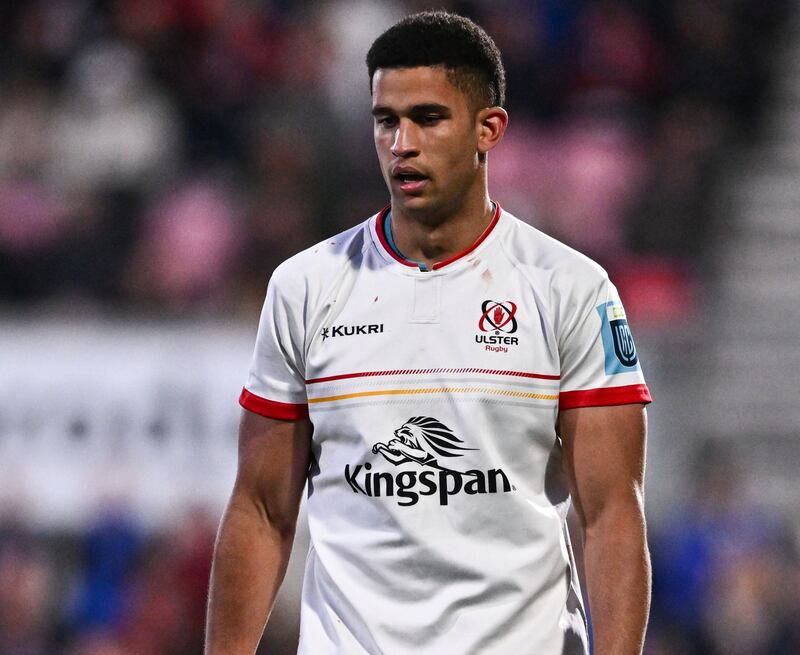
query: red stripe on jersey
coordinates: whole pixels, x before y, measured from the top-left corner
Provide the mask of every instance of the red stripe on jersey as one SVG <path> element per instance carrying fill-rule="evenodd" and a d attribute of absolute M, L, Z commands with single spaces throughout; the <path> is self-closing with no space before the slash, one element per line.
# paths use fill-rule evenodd
<path fill-rule="evenodd" d="M 269 418 L 284 420 L 297 420 L 309 417 L 307 404 L 297 404 L 274 401 L 258 396 L 243 388 L 239 398 L 239 402 L 241 406 L 250 411 Z"/>
<path fill-rule="evenodd" d="M 646 384 L 638 384 L 622 386 L 563 392 L 559 394 L 559 410 L 584 407 L 621 405 L 626 404 L 649 403 L 653 401 Z"/>
<path fill-rule="evenodd" d="M 559 380 L 560 376 L 556 375 L 489 369 L 483 369 L 473 368 L 469 369 L 457 368 L 432 368 L 434 369 L 400 370 L 391 370 L 349 373 L 324 377 L 310 379 L 306 380 L 306 385 L 311 384 L 362 377 L 383 376 L 418 375 L 433 373 L 461 373 L 465 372 L 493 375 L 503 375 L 507 376 L 549 380 Z"/>
<path fill-rule="evenodd" d="M 465 256 L 477 248 L 489 235 L 497 224 L 502 210 L 499 204 L 495 202 L 495 212 L 490 223 L 484 231 L 473 244 L 466 249 L 445 260 L 435 263 L 430 270 L 437 270 Z M 384 249 L 397 261 L 407 266 L 414 268 L 418 268 L 418 264 L 405 259 L 399 256 L 389 243 L 384 230 L 384 221 L 386 214 L 390 209 L 390 206 L 386 206 L 378 215 L 376 219 L 376 231 L 379 240 Z"/>

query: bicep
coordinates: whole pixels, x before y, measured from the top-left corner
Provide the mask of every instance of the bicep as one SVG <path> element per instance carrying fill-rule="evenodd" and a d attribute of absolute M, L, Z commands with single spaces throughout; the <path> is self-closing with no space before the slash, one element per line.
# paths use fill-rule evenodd
<path fill-rule="evenodd" d="M 236 482 L 234 488 L 234 498 L 254 504 L 265 519 L 280 529 L 293 530 L 302 493 L 307 477 L 310 460 L 312 426 L 308 420 L 286 421 L 272 419 L 242 409 L 239 431 L 238 466 Z"/>
<path fill-rule="evenodd" d="M 590 528 L 606 512 L 618 510 L 642 512 L 646 438 L 646 415 L 644 407 L 640 403 L 614 406 L 577 408 L 562 411 L 559 416 L 559 431 L 564 451 L 564 459 L 570 482 L 575 509 L 584 528 Z"/>

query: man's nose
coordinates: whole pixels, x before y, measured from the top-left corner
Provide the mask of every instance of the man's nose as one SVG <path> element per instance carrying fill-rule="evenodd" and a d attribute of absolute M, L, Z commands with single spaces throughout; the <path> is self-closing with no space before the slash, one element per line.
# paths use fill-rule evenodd
<path fill-rule="evenodd" d="M 412 122 L 400 121 L 396 129 L 391 149 L 392 154 L 396 157 L 408 157 L 419 153 L 418 146 L 415 136 L 415 130 Z"/>

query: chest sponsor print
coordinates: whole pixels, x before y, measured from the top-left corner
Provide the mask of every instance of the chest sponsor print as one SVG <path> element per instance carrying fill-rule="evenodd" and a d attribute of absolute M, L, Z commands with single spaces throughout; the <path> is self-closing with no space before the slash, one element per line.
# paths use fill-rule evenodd
<path fill-rule="evenodd" d="M 418 466 L 411 470 L 373 470 L 373 462 L 345 466 L 344 477 L 353 492 L 370 497 L 395 497 L 399 506 L 411 506 L 417 504 L 422 497 L 432 496 L 437 498 L 440 505 L 447 506 L 450 498 L 459 494 L 470 495 L 508 493 L 516 490 L 501 468 L 483 470 L 477 469 L 461 470 L 450 467 L 450 461 L 478 448 L 470 448 L 444 424 L 435 418 L 424 416 L 410 417 L 400 428 L 394 430 L 394 437 L 385 443 L 377 441 L 372 448 L 372 455 L 382 455 L 383 461 L 396 466 L 414 464 Z"/>

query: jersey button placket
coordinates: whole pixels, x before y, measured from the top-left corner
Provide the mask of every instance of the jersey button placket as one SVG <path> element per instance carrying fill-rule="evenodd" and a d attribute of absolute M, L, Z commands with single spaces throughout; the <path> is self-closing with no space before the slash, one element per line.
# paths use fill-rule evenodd
<path fill-rule="evenodd" d="M 438 323 L 440 314 L 441 298 L 442 276 L 422 276 L 414 278 L 414 284 L 411 316 L 410 323 Z"/>

